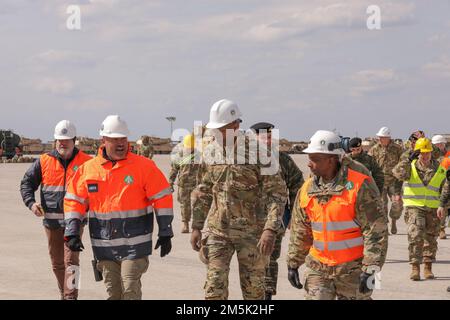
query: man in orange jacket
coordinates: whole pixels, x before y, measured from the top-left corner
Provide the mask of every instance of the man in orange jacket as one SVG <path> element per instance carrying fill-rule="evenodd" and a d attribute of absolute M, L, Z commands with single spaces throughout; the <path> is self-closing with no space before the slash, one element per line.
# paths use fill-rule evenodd
<path fill-rule="evenodd" d="M 153 215 L 155 214 L 159 228 L 158 239 L 155 249 L 161 247 L 160 257 L 167 255 L 171 250 L 173 207 L 170 184 L 152 160 L 134 154 L 129 151 L 128 137 L 129 133 L 126 123 L 118 115 L 111 115 L 104 119 L 100 133 L 103 145 L 99 149 L 98 155 L 80 168 L 69 184 L 64 204 L 66 224 L 65 239 L 72 250 L 77 251 L 84 248 L 79 235 L 81 221 L 87 216 L 92 246 L 98 269 L 103 275 L 109 299 L 142 299 L 140 278 L 148 269 L 148 257 L 152 252 Z"/>
<path fill-rule="evenodd" d="M 373 288 L 374 273 L 381 270 L 387 250 L 387 222 L 380 205 L 381 200 L 378 192 L 369 186 L 371 177 L 351 169 L 341 162 L 343 151 L 340 137 L 333 132 L 320 130 L 313 135 L 305 152 L 309 157 L 309 166 L 313 174 L 302 186 L 295 201 L 291 225 L 291 235 L 288 253 L 288 279 L 293 286 L 301 290 L 302 286 L 299 277 L 298 268 L 306 262 L 305 281 L 306 299 L 321 300 L 336 299 L 369 299 Z"/>
<path fill-rule="evenodd" d="M 39 160 L 34 162 L 25 174 L 21 182 L 20 190 L 25 205 L 38 217 L 44 217 L 43 222 L 48 240 L 48 248 L 54 273 L 57 278 L 61 299 L 73 300 L 78 298 L 77 283 L 69 283 L 71 279 L 78 280 L 78 275 L 73 276 L 79 265 L 79 253 L 71 251 L 64 243 L 64 226 L 63 201 L 66 189 L 66 184 L 84 162 L 91 160 L 90 156 L 75 148 L 76 132 L 75 126 L 69 120 L 62 120 L 56 125 L 54 135 L 56 146 L 55 150 L 41 156 Z M 36 202 L 35 192 L 41 186 L 41 203 Z"/>

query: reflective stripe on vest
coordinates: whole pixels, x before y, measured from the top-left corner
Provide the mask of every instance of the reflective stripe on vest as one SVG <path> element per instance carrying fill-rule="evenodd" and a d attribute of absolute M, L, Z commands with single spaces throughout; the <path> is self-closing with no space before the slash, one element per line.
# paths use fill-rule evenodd
<path fill-rule="evenodd" d="M 417 160 L 416 160 L 411 163 L 411 176 L 409 180 L 403 184 L 403 202 L 405 206 L 410 206 L 434 208 L 438 208 L 440 204 L 440 188 L 442 183 L 446 177 L 446 170 L 441 164 L 427 186 L 424 185 L 418 174 L 415 164 Z"/>
<path fill-rule="evenodd" d="M 150 233 L 130 238 L 123 238 L 107 240 L 101 239 L 91 239 L 92 246 L 95 247 L 110 247 L 129 246 L 133 246 L 149 242 L 152 240 L 152 233 Z"/>
<path fill-rule="evenodd" d="M 70 178 L 74 175 L 78 168 L 87 161 L 91 159 L 91 157 L 83 152 L 79 151 L 72 161 L 68 165 L 66 170 L 57 158 L 49 154 L 42 155 L 39 160 L 40 162 L 42 175 L 41 192 L 41 202 L 45 212 L 44 219 L 51 220 L 64 220 L 63 209 L 63 201 L 66 188 L 64 184 L 68 182 Z"/>
<path fill-rule="evenodd" d="M 302 187 L 300 193 L 300 205 L 305 211 L 308 216 L 311 223 L 313 238 L 313 245 L 310 249 L 310 255 L 324 264 L 332 266 L 355 260 L 363 257 L 364 242 L 360 225 L 356 222 L 356 210 L 355 208 L 357 195 L 364 181 L 370 178 L 365 175 L 349 169 L 348 170 L 346 187 L 340 195 L 333 195 L 329 201 L 325 204 L 320 204 L 315 196 L 309 197 L 308 190 L 313 181 L 311 177 Z"/>

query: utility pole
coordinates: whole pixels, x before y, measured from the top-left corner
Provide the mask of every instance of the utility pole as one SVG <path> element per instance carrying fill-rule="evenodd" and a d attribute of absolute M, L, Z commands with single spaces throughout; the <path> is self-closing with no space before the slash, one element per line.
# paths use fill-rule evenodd
<path fill-rule="evenodd" d="M 171 140 L 173 129 L 173 122 L 177 121 L 176 120 L 176 117 L 172 116 L 167 117 L 166 118 L 170 123 L 170 136 L 169 136 Z"/>

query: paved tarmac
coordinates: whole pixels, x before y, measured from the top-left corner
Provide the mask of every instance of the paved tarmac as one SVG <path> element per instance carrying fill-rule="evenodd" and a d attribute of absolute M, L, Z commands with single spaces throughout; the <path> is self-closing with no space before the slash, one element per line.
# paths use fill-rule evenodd
<path fill-rule="evenodd" d="M 0 201 L 1 205 L 0 242 L 0 299 L 60 299 L 55 278 L 51 270 L 50 260 L 48 255 L 46 239 L 41 219 L 34 216 L 23 204 L 19 191 L 20 180 L 30 164 L 0 164 Z M 207 268 L 198 258 L 197 253 L 192 250 L 189 242 L 190 234 L 180 234 L 181 224 L 179 206 L 175 199 L 175 208 L 173 248 L 169 256 L 160 259 L 158 250 L 151 256 L 149 270 L 142 278 L 144 299 L 175 299 L 180 300 L 203 299 L 203 287 Z M 450 299 L 450 293 L 445 292 L 450 283 L 450 240 L 439 240 L 439 249 L 433 271 L 437 277 L 436 279 L 416 282 L 409 280 L 410 267 L 408 263 L 407 239 L 405 225 L 401 217 L 398 234 L 389 237 L 389 245 L 388 258 L 381 275 L 381 289 L 374 292 L 373 299 Z M 86 248 L 81 255 L 81 282 L 80 299 L 106 299 L 106 294 L 103 282 L 95 282 L 91 266 L 92 253 L 89 238 L 85 236 L 83 241 Z M 289 236 L 288 232 L 283 243 L 282 253 L 279 261 L 280 267 L 278 293 L 273 299 L 303 299 L 304 291 L 291 287 L 287 279 L 286 254 Z M 230 275 L 230 299 L 242 299 L 239 282 L 237 261 L 234 257 Z M 158 155 L 153 159 L 167 176 L 170 169 L 169 157 L 165 155 Z M 302 155 L 292 156 L 307 176 L 306 158 Z"/>

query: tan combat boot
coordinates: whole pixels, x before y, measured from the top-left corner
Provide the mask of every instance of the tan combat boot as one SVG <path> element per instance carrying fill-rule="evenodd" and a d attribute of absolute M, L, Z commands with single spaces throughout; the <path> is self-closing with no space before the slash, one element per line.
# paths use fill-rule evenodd
<path fill-rule="evenodd" d="M 397 234 L 397 231 L 396 220 L 391 220 L 391 234 Z"/>
<path fill-rule="evenodd" d="M 183 222 L 183 227 L 181 233 L 189 233 L 189 223 L 187 222 Z"/>
<path fill-rule="evenodd" d="M 427 279 L 434 279 L 435 277 L 433 273 L 432 272 L 432 263 L 430 262 L 425 262 L 424 273 L 424 278 Z"/>
<path fill-rule="evenodd" d="M 415 281 L 419 281 L 420 279 L 420 264 L 412 264 L 412 271 L 410 277 L 411 280 Z"/>
<path fill-rule="evenodd" d="M 445 230 L 443 230 L 441 229 L 439 233 L 439 239 L 447 239 Z"/>

